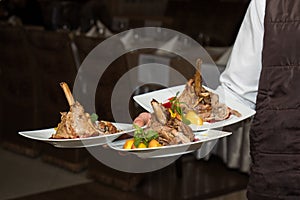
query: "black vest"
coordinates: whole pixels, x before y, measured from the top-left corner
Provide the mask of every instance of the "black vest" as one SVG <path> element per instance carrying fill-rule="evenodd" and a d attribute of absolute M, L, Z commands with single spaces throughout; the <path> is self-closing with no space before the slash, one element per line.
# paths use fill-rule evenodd
<path fill-rule="evenodd" d="M 256 112 L 250 132 L 250 144 L 252 163 L 247 195 L 249 199 L 253 200 L 266 199 L 300 199 L 300 0 L 266 0 L 266 5 L 264 25 L 265 29 L 263 45 L 262 60 L 262 69 L 260 77 L 258 91 L 256 107 Z"/>

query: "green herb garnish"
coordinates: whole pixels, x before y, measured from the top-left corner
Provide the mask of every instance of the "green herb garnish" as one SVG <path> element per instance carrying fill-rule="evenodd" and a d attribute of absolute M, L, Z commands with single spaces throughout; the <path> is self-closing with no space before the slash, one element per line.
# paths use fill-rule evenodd
<path fill-rule="evenodd" d="M 175 96 L 171 99 L 170 98 L 171 109 L 172 113 L 176 113 L 180 115 L 181 118 L 183 123 L 187 125 L 191 124 L 190 120 L 186 119 L 180 105 L 183 104 L 185 104 L 185 102 L 179 102 L 178 97 L 179 92 L 177 92 Z"/>
<path fill-rule="evenodd" d="M 134 138 L 134 146 L 136 146 L 137 147 L 141 142 L 145 144 L 147 147 L 149 143 L 152 139 L 154 139 L 158 138 L 158 133 L 155 131 L 150 129 L 146 131 L 145 131 L 140 127 L 134 124 L 133 125 L 134 129 L 135 127 Z"/>
<path fill-rule="evenodd" d="M 90 116 L 91 121 L 94 123 L 98 120 L 98 115 L 96 113 L 92 113 Z"/>

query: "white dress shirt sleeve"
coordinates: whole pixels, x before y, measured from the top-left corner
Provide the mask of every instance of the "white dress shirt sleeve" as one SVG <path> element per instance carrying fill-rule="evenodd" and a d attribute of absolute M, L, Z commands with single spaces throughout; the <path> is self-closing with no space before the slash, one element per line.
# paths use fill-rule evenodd
<path fill-rule="evenodd" d="M 232 50 L 231 56 L 223 73 L 221 74 L 220 79 L 221 86 L 218 89 L 224 90 L 225 94 L 231 95 L 244 104 L 254 109 L 255 107 L 258 85 L 261 69 L 261 65 L 263 41 L 264 29 L 265 0 L 252 0 L 249 5 Z"/>

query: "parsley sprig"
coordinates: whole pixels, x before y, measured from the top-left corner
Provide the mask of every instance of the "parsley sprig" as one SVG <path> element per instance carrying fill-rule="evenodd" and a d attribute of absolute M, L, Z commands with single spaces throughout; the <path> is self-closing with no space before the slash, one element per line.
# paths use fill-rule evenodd
<path fill-rule="evenodd" d="M 92 113 L 90 116 L 91 121 L 94 123 L 98 120 L 98 115 L 96 113 Z"/>
<path fill-rule="evenodd" d="M 134 129 L 135 127 L 134 138 L 134 146 L 136 146 L 137 147 L 141 142 L 148 146 L 149 142 L 153 139 L 159 138 L 158 137 L 158 133 L 155 131 L 150 129 L 146 131 L 145 131 L 140 127 L 137 125 L 133 124 Z"/>

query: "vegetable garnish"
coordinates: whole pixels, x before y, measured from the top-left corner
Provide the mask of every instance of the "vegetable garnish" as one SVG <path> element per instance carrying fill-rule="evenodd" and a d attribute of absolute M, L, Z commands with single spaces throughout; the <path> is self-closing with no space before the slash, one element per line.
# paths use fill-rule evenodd
<path fill-rule="evenodd" d="M 150 129 L 150 130 L 145 131 L 140 127 L 137 125 L 133 124 L 134 129 L 135 127 L 134 138 L 134 144 L 137 148 L 140 143 L 144 143 L 147 147 L 149 143 L 152 139 L 154 139 L 158 138 L 158 133 L 155 131 Z"/>
<path fill-rule="evenodd" d="M 191 124 L 191 122 L 187 119 L 186 119 L 182 110 L 180 106 L 180 105 L 184 103 L 185 102 L 179 102 L 178 97 L 179 92 L 177 92 L 175 96 L 176 97 L 171 98 L 170 100 L 171 108 L 170 106 L 169 111 L 170 113 L 172 118 L 175 118 L 176 117 L 182 120 L 183 123 L 187 125 Z"/>
<path fill-rule="evenodd" d="M 98 120 L 98 115 L 96 113 L 92 113 L 90 116 L 91 121 L 94 123 Z"/>
<path fill-rule="evenodd" d="M 171 104 L 170 101 L 175 97 L 170 97 L 172 98 L 168 98 L 168 101 L 162 104 L 165 108 L 171 108 Z"/>

